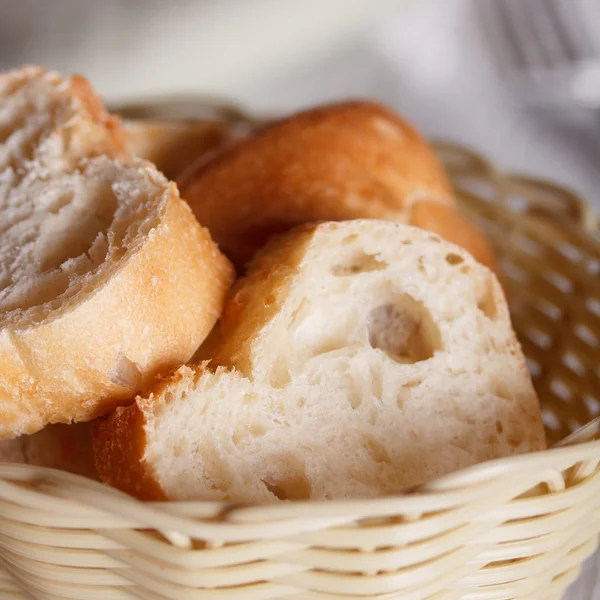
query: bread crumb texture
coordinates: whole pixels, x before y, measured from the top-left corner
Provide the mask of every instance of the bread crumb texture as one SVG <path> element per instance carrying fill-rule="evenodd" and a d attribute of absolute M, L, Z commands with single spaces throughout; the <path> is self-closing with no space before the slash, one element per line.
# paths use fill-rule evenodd
<path fill-rule="evenodd" d="M 130 459 L 122 454 L 133 436 L 144 441 L 143 450 L 137 458 L 165 498 L 269 502 L 287 500 L 370 497 L 401 491 L 462 467 L 501 456 L 542 449 L 546 445 L 538 401 L 511 325 L 503 293 L 494 275 L 463 250 L 417 228 L 373 219 L 302 227 L 272 240 L 233 289 L 221 320 L 218 339 L 211 340 L 212 362 L 182 367 L 145 397 L 96 426 L 95 452 L 104 462 L 100 475 L 107 482 L 147 498 L 157 497 L 156 489 L 136 490 L 136 472 L 121 467 Z M 138 414 L 138 430 L 123 435 L 118 423 L 126 418 L 123 413 Z"/>

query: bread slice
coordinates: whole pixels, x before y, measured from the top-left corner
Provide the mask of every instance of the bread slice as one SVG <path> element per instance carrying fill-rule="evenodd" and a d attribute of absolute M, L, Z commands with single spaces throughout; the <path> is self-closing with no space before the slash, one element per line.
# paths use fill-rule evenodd
<path fill-rule="evenodd" d="M 366 218 L 386 219 L 431 229 L 443 237 L 466 248 L 482 263 L 494 269 L 494 256 L 486 240 L 474 225 L 456 213 L 450 184 L 444 170 L 427 143 L 416 130 L 389 109 L 372 102 L 344 102 L 306 111 L 274 123 L 218 153 L 213 158 L 189 169 L 178 181 L 183 196 L 201 222 L 207 226 L 222 249 L 240 270 L 271 234 L 285 231 L 296 225 L 315 221 Z"/>
<path fill-rule="evenodd" d="M 82 159 L 106 155 L 126 160 L 130 155 L 126 145 L 126 138 L 118 119 L 108 114 L 86 80 L 79 75 L 64 79 L 54 72 L 45 72 L 38 67 L 30 66 L 0 74 L 0 171 L 5 185 L 7 169 L 12 169 L 12 180 L 17 176 L 24 177 L 30 167 L 35 167 L 40 175 L 55 172 L 68 172 L 74 169 Z"/>
<path fill-rule="evenodd" d="M 214 325 L 233 277 L 232 267 L 180 197 L 175 184 L 169 182 L 149 163 L 131 159 L 122 143 L 123 136 L 117 121 L 107 116 L 82 78 L 64 79 L 33 67 L 0 75 L 0 401 L 0 440 L 34 432 L 51 423 L 88 420 L 128 401 L 159 374 L 189 359 Z"/>
<path fill-rule="evenodd" d="M 503 293 L 494 275 L 464 251 L 421 229 L 377 220 L 360 220 L 301 227 L 273 240 L 250 266 L 249 274 L 237 283 L 223 313 L 219 339 L 213 340 L 214 360 L 195 367 L 186 365 L 127 408 L 121 408 L 94 425 L 94 451 L 100 479 L 144 499 L 260 501 L 365 497 L 397 492 L 462 467 L 494 458 L 546 447 L 539 404 L 511 325 Z"/>
<path fill-rule="evenodd" d="M 89 423 L 81 423 L 69 425 L 61 424 L 50 425 L 35 434 L 22 436 L 14 439 L 0 441 L 0 462 L 26 464 L 57 469 L 81 475 L 91 479 L 99 480 L 94 464 L 91 437 L 91 427 Z"/>
<path fill-rule="evenodd" d="M 123 123 L 130 151 L 136 156 L 151 161 L 167 178 L 175 179 L 185 171 L 191 164 L 201 160 L 205 160 L 224 146 L 231 138 L 230 128 L 224 123 L 205 121 L 191 122 L 177 121 L 128 120 Z"/>

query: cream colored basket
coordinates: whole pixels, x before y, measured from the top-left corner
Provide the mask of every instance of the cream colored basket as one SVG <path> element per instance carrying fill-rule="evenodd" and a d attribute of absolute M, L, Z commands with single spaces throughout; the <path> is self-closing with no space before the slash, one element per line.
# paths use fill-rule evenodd
<path fill-rule="evenodd" d="M 515 323 L 543 403 L 549 440 L 558 445 L 544 452 L 485 463 L 435 481 L 410 494 L 365 501 L 294 502 L 265 506 L 233 506 L 217 503 L 141 503 L 119 492 L 79 477 L 42 468 L 0 465 L 0 598 L 20 598 L 102 600 L 141 598 L 151 600 L 263 600 L 277 598 L 300 600 L 383 599 L 387 598 L 451 600 L 558 599 L 579 572 L 581 562 L 595 550 L 600 526 L 600 425 L 594 420 L 565 441 L 564 437 L 592 420 L 600 411 L 600 242 L 596 236 L 597 219 L 576 196 L 551 184 L 502 174 L 476 154 L 444 143 L 437 146 L 451 173 L 464 209 L 485 227 L 498 252 Z"/>

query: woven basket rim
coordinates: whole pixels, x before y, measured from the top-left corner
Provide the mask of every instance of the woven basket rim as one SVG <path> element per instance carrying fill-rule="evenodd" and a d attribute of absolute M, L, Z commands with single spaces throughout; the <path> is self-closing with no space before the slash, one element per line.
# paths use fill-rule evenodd
<path fill-rule="evenodd" d="M 0 480 L 9 480 L 25 482 L 49 478 L 54 480 L 58 477 L 64 482 L 79 486 L 83 485 L 89 489 L 114 496 L 120 502 L 128 502 L 132 507 L 139 506 L 151 507 L 155 510 L 164 510 L 166 506 L 175 509 L 184 507 L 194 514 L 197 509 L 213 507 L 241 510 L 248 515 L 267 508 L 271 519 L 285 519 L 295 515 L 286 514 L 310 507 L 311 517 L 330 517 L 334 514 L 363 514 L 386 513 L 386 507 L 397 511 L 400 505 L 408 504 L 414 511 L 423 501 L 448 492 L 460 492 L 461 488 L 486 483 L 506 475 L 519 473 L 527 474 L 534 470 L 555 470 L 557 464 L 592 459 L 600 454 L 600 439 L 594 439 L 600 432 L 600 416 L 580 428 L 554 446 L 544 450 L 494 459 L 469 466 L 428 482 L 414 489 L 378 497 L 328 500 L 290 500 L 279 503 L 249 503 L 243 504 L 224 501 L 167 501 L 145 502 L 98 482 L 85 477 L 51 468 L 0 462 Z"/>

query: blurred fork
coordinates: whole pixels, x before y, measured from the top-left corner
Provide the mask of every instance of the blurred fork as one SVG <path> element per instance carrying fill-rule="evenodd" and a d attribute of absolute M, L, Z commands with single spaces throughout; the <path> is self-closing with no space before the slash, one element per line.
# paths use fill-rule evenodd
<path fill-rule="evenodd" d="M 495 38 L 501 68 L 508 83 L 523 102 L 529 105 L 559 107 L 580 106 L 590 108 L 600 108 L 600 51 L 596 40 L 600 29 L 600 5 L 584 4 L 582 0 L 485 0 L 476 3 L 485 13 L 491 32 Z M 596 9 L 596 19 L 591 13 Z"/>

